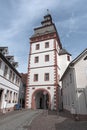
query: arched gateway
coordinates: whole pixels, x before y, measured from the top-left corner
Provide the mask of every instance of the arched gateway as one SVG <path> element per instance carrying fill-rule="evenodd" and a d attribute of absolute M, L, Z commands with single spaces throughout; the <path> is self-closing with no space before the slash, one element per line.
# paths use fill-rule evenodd
<path fill-rule="evenodd" d="M 46 89 L 37 89 L 37 90 L 33 92 L 32 97 L 32 101 L 31 105 L 32 109 L 50 109 L 51 97 L 49 93 Z"/>

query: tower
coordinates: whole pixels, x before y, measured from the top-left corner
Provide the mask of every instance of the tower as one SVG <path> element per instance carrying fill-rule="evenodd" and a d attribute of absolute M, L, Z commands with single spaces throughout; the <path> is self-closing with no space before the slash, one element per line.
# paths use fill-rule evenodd
<path fill-rule="evenodd" d="M 46 109 L 48 108 L 52 110 L 56 110 L 58 107 L 59 102 L 58 99 L 58 90 L 60 73 L 59 68 L 60 60 L 58 60 L 60 56 L 60 51 L 61 49 L 62 50 L 62 45 L 59 38 L 55 25 L 52 20 L 52 18 L 50 14 L 48 14 L 44 16 L 44 20 L 41 22 L 41 26 L 36 28 L 34 28 L 34 35 L 31 36 L 30 41 L 30 49 L 28 67 L 28 76 L 27 80 L 26 97 L 26 108 L 39 109 Z M 62 52 L 61 50 L 61 56 L 63 54 L 63 50 Z"/>

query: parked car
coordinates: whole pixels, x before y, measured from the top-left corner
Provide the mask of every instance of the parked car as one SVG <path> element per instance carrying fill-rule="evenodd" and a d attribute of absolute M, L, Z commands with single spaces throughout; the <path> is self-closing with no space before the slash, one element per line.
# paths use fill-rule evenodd
<path fill-rule="evenodd" d="M 14 106 L 14 110 L 21 110 L 21 104 L 15 104 Z"/>

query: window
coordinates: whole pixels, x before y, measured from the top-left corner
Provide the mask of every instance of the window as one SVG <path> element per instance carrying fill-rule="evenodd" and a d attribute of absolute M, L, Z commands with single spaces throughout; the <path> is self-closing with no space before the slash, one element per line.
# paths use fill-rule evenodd
<path fill-rule="evenodd" d="M 9 80 L 13 79 L 12 78 L 12 71 L 10 69 Z"/>
<path fill-rule="evenodd" d="M 2 62 L 1 58 L 0 61 L 0 67 L 1 69 Z"/>
<path fill-rule="evenodd" d="M 70 57 L 71 56 L 67 55 L 67 60 L 70 61 Z"/>
<path fill-rule="evenodd" d="M 35 57 L 35 63 L 38 63 L 39 61 L 39 57 Z"/>
<path fill-rule="evenodd" d="M 15 84 L 16 83 L 17 84 L 18 77 L 16 76 Z"/>
<path fill-rule="evenodd" d="M 9 94 L 9 103 L 11 103 L 12 97 L 12 91 L 10 91 Z"/>
<path fill-rule="evenodd" d="M 34 74 L 34 81 L 38 81 L 38 74 Z"/>
<path fill-rule="evenodd" d="M 20 79 L 18 77 L 18 86 L 20 83 Z"/>
<path fill-rule="evenodd" d="M 45 73 L 45 81 L 49 81 L 49 73 Z"/>
<path fill-rule="evenodd" d="M 72 83 L 72 75 L 70 73 L 70 83 Z"/>
<path fill-rule="evenodd" d="M 12 80 L 14 83 L 15 76 L 14 72 L 13 75 Z"/>
<path fill-rule="evenodd" d="M 9 101 L 9 90 L 7 90 L 6 95 L 6 100 Z"/>
<path fill-rule="evenodd" d="M 45 44 L 45 48 L 49 48 L 49 42 L 46 42 Z"/>
<path fill-rule="evenodd" d="M 5 78 L 7 76 L 8 68 L 5 64 L 4 75 Z"/>
<path fill-rule="evenodd" d="M 39 44 L 36 44 L 36 50 L 39 50 L 40 46 Z"/>
<path fill-rule="evenodd" d="M 45 55 L 45 60 L 46 62 L 49 61 L 49 55 Z"/>

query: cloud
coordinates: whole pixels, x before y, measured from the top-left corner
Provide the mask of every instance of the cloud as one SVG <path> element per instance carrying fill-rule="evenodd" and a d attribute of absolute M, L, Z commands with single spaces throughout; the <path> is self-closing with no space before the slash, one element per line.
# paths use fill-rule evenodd
<path fill-rule="evenodd" d="M 86 12 L 87 12 L 86 6 L 87 4 L 86 0 L 66 0 L 43 0 L 45 1 L 39 0 L 1 0 L 0 3 L 0 45 L 3 46 L 8 46 L 11 54 L 15 55 L 17 61 L 18 59 L 19 63 L 19 69 L 23 68 L 23 61 L 26 66 L 27 66 L 27 63 L 26 62 L 28 57 L 29 49 L 29 37 L 32 36 L 33 32 L 33 28 L 34 28 L 40 25 L 40 23 L 43 19 L 43 16 L 47 14 L 47 9 L 49 9 L 49 11 L 52 15 L 53 16 L 53 20 L 55 23 L 61 39 L 64 43 L 63 43 L 66 47 L 70 47 L 70 45 L 68 42 L 69 39 L 71 43 L 74 40 L 70 40 L 72 35 L 75 34 L 79 36 L 81 34 L 87 33 L 87 25 L 86 27 L 87 21 L 87 16 Z"/>

